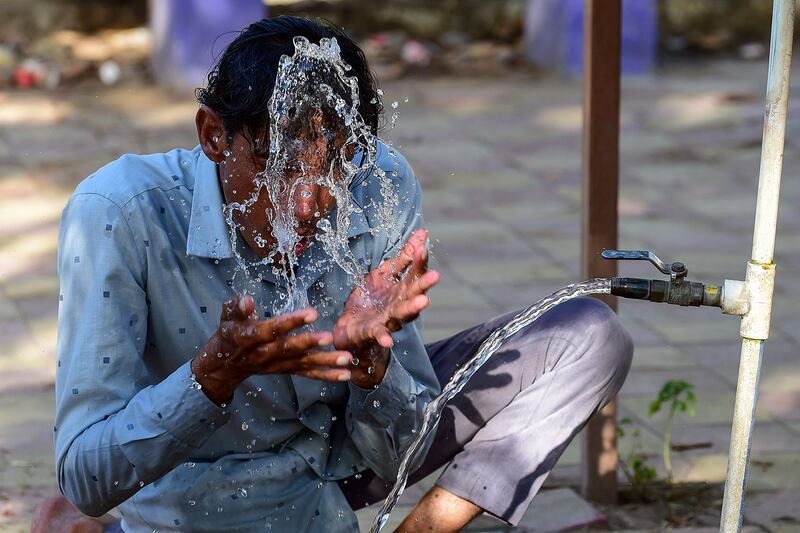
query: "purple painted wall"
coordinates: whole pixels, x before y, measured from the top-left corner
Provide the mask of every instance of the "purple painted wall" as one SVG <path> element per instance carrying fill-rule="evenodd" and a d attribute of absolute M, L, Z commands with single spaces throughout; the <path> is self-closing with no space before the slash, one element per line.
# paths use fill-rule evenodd
<path fill-rule="evenodd" d="M 583 8 L 584 0 L 528 0 L 525 18 L 525 53 L 528 60 L 535 64 L 555 70 L 570 77 L 578 77 L 582 74 L 583 54 Z M 622 0 L 622 10 L 621 69 L 623 75 L 637 75 L 649 73 L 655 67 L 658 41 L 657 12 L 657 0 Z"/>
<path fill-rule="evenodd" d="M 261 0 L 149 0 L 150 25 L 154 42 L 151 65 L 155 78 L 161 83 L 181 91 L 187 91 L 203 85 L 216 56 L 235 38 L 239 31 L 251 23 L 266 17 L 267 9 Z"/>

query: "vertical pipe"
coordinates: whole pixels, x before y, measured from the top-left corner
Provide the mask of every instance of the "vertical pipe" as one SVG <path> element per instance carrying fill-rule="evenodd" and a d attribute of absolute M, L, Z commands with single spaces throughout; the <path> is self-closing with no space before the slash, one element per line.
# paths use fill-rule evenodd
<path fill-rule="evenodd" d="M 753 261 L 763 264 L 769 264 L 773 261 L 783 157 L 792 49 L 795 2 L 791 0 L 774 0 L 767 87 L 767 93 L 760 168 L 752 254 Z"/>
<path fill-rule="evenodd" d="M 621 0 L 584 0 L 583 74 L 584 122 L 583 127 L 583 161 L 582 274 L 584 279 L 595 277 L 614 277 L 617 273 L 616 261 L 603 261 L 599 254 L 604 249 L 616 249 L 618 225 L 617 215 L 618 187 L 621 12 Z M 616 400 L 614 400 L 589 422 L 584 433 L 582 491 L 587 498 L 604 503 L 615 503 L 617 496 L 617 469 Z M 616 299 L 609 296 L 601 299 L 616 309 Z"/>
<path fill-rule="evenodd" d="M 721 520 L 720 531 L 724 533 L 737 533 L 741 528 L 748 467 L 750 452 L 752 431 L 755 415 L 757 393 L 764 341 L 743 338 L 741 351 L 739 372 L 728 460 L 728 464 Z"/>
<path fill-rule="evenodd" d="M 774 0 L 765 116 L 752 254 L 747 270 L 746 284 L 751 295 L 750 310 L 743 318 L 741 327 L 742 345 L 722 513 L 720 531 L 726 533 L 735 533 L 741 529 L 749 459 L 755 415 L 760 370 L 765 340 L 768 335 L 774 285 L 774 251 L 787 110 L 795 0 Z"/>

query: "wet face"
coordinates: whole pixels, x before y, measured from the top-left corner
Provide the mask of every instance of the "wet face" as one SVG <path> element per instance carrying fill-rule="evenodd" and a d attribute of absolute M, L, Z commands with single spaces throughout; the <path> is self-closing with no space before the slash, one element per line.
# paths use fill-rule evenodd
<path fill-rule="evenodd" d="M 233 220 L 240 234 L 251 249 L 260 257 L 267 258 L 277 245 L 273 227 L 275 219 L 290 220 L 299 239 L 292 252 L 298 257 L 314 245 L 318 221 L 328 216 L 337 203 L 327 184 L 341 178 L 342 172 L 337 166 L 335 155 L 342 148 L 344 137 L 331 135 L 324 126 L 321 116 L 311 116 L 303 129 L 292 132 L 290 148 L 294 150 L 280 167 L 267 169 L 269 162 L 267 144 L 262 138 L 257 142 L 237 133 L 229 141 L 223 131 L 217 136 L 213 126 L 219 119 L 214 112 L 202 107 L 198 114 L 198 132 L 205 154 L 219 165 L 219 177 L 226 203 L 248 205 L 244 212 L 233 211 Z M 270 195 L 267 189 L 269 180 L 277 180 L 275 189 L 280 193 Z M 280 265 L 283 259 L 275 255 L 273 263 Z M 293 217 L 285 216 L 290 210 Z"/>

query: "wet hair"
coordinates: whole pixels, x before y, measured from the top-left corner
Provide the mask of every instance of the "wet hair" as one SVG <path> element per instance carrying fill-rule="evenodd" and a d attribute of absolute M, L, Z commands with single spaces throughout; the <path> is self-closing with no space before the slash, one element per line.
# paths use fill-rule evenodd
<path fill-rule="evenodd" d="M 227 134 L 240 133 L 246 137 L 257 136 L 265 131 L 268 120 L 269 100 L 274 90 L 280 56 L 285 55 L 291 56 L 294 52 L 293 38 L 300 35 L 317 45 L 322 38 L 335 38 L 341 50 L 341 59 L 351 67 L 349 74 L 357 77 L 359 93 L 359 112 L 373 134 L 377 134 L 379 119 L 383 110 L 377 94 L 377 83 L 369 68 L 364 53 L 354 41 L 341 30 L 326 22 L 291 16 L 282 16 L 274 19 L 263 19 L 248 26 L 226 48 L 209 74 L 206 87 L 197 89 L 195 93 L 199 103 L 207 106 L 220 115 Z"/>

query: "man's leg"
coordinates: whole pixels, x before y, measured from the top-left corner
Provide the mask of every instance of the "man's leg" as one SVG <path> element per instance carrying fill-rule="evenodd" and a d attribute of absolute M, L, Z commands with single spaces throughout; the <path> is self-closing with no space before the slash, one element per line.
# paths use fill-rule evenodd
<path fill-rule="evenodd" d="M 458 530 L 483 509 L 512 524 L 518 523 L 533 497 L 565 448 L 590 417 L 617 393 L 627 374 L 632 354 L 632 342 L 613 312 L 604 304 L 594 299 L 578 298 L 561 304 L 515 335 L 484 365 L 445 409 L 431 450 L 420 468 L 410 479 L 411 484 L 450 462 L 437 484 L 411 513 L 400 529 L 420 530 L 419 524 L 437 531 Z M 445 383 L 460 364 L 475 351 L 491 332 L 511 320 L 516 313 L 511 313 L 427 347 L 440 382 Z M 350 479 L 342 487 L 351 504 L 357 508 L 381 500 L 391 486 L 373 474 L 365 473 L 360 480 Z"/>

